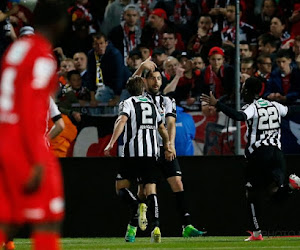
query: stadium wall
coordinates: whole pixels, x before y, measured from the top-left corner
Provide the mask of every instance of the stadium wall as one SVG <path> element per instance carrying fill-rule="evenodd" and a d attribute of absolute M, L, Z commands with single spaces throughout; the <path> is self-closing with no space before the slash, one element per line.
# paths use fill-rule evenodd
<path fill-rule="evenodd" d="M 128 218 L 127 207 L 121 204 L 115 192 L 115 177 L 118 165 L 122 162 L 122 158 L 69 158 L 61 159 L 63 172 L 66 198 L 66 215 L 63 227 L 63 237 L 124 237 Z M 205 227 L 209 235 L 247 235 L 246 206 L 245 199 L 244 178 L 245 164 L 242 156 L 200 156 L 196 157 L 178 157 L 183 171 L 183 179 L 194 226 L 198 228 Z M 300 194 L 296 193 L 287 202 L 276 205 L 268 202 L 264 207 L 264 220 L 262 226 L 265 235 L 300 235 L 300 216 L 297 209 L 300 205 Z M 158 187 L 162 236 L 170 237 L 181 236 L 181 228 L 175 206 L 175 200 L 167 183 L 163 180 Z M 288 155 L 286 159 L 288 164 L 288 172 L 300 174 L 299 161 L 300 155 Z M 144 232 L 138 231 L 138 236 L 150 236 L 148 229 Z"/>

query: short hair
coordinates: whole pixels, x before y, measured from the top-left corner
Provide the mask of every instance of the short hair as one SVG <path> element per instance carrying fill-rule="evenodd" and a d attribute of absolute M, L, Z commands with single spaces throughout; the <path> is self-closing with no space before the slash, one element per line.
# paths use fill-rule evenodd
<path fill-rule="evenodd" d="M 165 69 L 166 68 L 166 64 L 172 60 L 174 60 L 178 61 L 178 59 L 172 56 L 168 56 L 167 58 L 163 63 L 163 68 Z"/>
<path fill-rule="evenodd" d="M 246 64 L 251 63 L 253 65 L 254 65 L 254 61 L 252 57 L 246 57 L 241 59 L 241 64 L 244 63 Z"/>
<path fill-rule="evenodd" d="M 228 4 L 227 3 L 226 7 L 229 6 L 234 6 L 236 9 L 236 0 L 230 0 Z M 240 2 L 239 7 L 240 11 L 243 12 L 243 6 Z"/>
<path fill-rule="evenodd" d="M 291 53 L 289 49 L 280 49 L 276 54 L 276 58 L 283 58 L 283 57 L 291 59 L 292 57 Z"/>
<path fill-rule="evenodd" d="M 261 93 L 262 87 L 262 82 L 259 78 L 255 77 L 250 77 L 246 79 L 244 88 L 247 89 L 248 93 L 249 96 L 253 96 L 254 99 L 255 95 L 259 95 Z"/>
<path fill-rule="evenodd" d="M 268 33 L 265 33 L 261 35 L 258 38 L 259 42 L 260 40 L 261 42 L 265 47 L 266 44 L 270 44 L 271 47 L 278 49 L 281 43 L 280 39 L 275 37 L 272 35 Z"/>
<path fill-rule="evenodd" d="M 138 5 L 134 4 L 130 4 L 126 5 L 126 6 L 123 11 L 123 13 L 124 13 L 129 10 L 133 10 L 138 12 L 139 15 L 141 11 Z"/>
<path fill-rule="evenodd" d="M 81 76 L 79 71 L 77 70 L 72 70 L 68 72 L 67 75 L 67 79 L 70 80 L 72 75 L 77 75 Z"/>
<path fill-rule="evenodd" d="M 248 46 L 250 50 L 250 43 L 244 40 L 243 40 L 238 43 L 241 45 L 248 45 Z"/>
<path fill-rule="evenodd" d="M 109 40 L 108 39 L 106 35 L 104 33 L 100 32 L 97 32 L 93 34 L 92 37 L 94 39 L 99 39 L 104 38 L 105 41 Z"/>
<path fill-rule="evenodd" d="M 154 72 L 159 72 L 160 74 L 160 71 L 156 68 L 155 67 L 154 71 L 152 71 L 148 70 L 144 72 L 144 78 L 146 78 L 146 79 L 152 76 Z"/>
<path fill-rule="evenodd" d="M 134 76 L 129 78 L 126 83 L 126 88 L 132 97 L 133 96 L 137 96 L 142 94 L 144 89 L 144 81 L 142 77 L 138 76 Z"/>
<path fill-rule="evenodd" d="M 262 61 L 267 58 L 270 58 L 271 60 L 272 62 L 272 60 L 271 56 L 265 53 L 260 54 L 257 58 L 256 61 L 256 62 L 260 64 L 264 62 Z"/>

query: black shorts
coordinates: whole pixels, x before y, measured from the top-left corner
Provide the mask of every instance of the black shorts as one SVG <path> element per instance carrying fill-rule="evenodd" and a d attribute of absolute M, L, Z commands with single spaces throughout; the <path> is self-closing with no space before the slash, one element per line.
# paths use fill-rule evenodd
<path fill-rule="evenodd" d="M 116 180 L 122 180 L 127 179 L 133 182 L 137 182 L 143 184 L 153 183 L 157 183 L 159 179 L 159 171 L 158 167 L 156 163 L 156 158 L 154 157 L 126 157 L 122 158 L 121 163 L 118 169 L 118 173 L 116 177 Z"/>
<path fill-rule="evenodd" d="M 182 176 L 182 174 L 180 166 L 178 161 L 176 157 L 173 161 L 167 161 L 165 158 L 164 153 L 164 149 L 161 149 L 161 153 L 159 158 L 157 162 L 158 165 L 160 170 L 161 170 L 164 177 L 166 179 L 170 177 L 177 176 Z"/>
<path fill-rule="evenodd" d="M 286 179 L 286 164 L 283 152 L 276 147 L 272 146 L 262 146 L 257 149 L 251 154 L 247 157 L 246 176 L 246 181 L 250 183 L 253 187 L 259 188 L 260 187 L 266 187 L 273 183 L 274 183 L 278 186 L 285 184 Z"/>

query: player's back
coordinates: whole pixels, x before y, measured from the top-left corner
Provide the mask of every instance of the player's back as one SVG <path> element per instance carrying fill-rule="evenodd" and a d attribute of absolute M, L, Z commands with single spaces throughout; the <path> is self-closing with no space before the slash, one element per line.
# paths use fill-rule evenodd
<path fill-rule="evenodd" d="M 157 130 L 158 122 L 162 122 L 160 116 L 156 107 L 149 99 L 144 96 L 134 96 L 127 99 L 120 104 L 120 114 L 124 114 L 128 116 L 128 120 L 125 127 L 124 140 L 124 156 L 138 156 L 140 157 L 145 156 L 150 157 L 157 156 Z"/>
<path fill-rule="evenodd" d="M 21 144 L 23 149 L 26 150 L 33 159 L 47 153 L 47 148 L 45 142 L 44 136 L 46 129 L 47 112 L 49 107 L 49 95 L 56 89 L 56 62 L 52 54 L 51 45 L 46 39 L 39 35 L 34 35 L 16 41 L 9 47 L 2 60 L 0 82 L 0 135 L 1 141 L 0 148 L 0 152 L 5 153 L 12 153 L 9 151 L 14 150 L 17 143 Z M 32 152 L 36 150 L 40 153 Z"/>

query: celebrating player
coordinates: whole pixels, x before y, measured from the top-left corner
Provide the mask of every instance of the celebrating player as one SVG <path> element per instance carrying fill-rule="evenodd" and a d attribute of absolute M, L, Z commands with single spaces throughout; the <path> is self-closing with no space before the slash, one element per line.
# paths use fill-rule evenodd
<path fill-rule="evenodd" d="M 260 218 L 260 212 L 258 198 L 261 192 L 265 190 L 270 190 L 270 194 L 274 199 L 279 199 L 289 194 L 293 190 L 300 190 L 300 178 L 293 174 L 289 176 L 289 184 L 286 180 L 286 165 L 280 143 L 281 131 L 280 127 L 281 121 L 281 117 L 285 117 L 290 116 L 297 112 L 300 112 L 300 106 L 296 106 L 286 107 L 274 101 L 269 101 L 265 99 L 261 98 L 262 83 L 258 78 L 250 77 L 244 83 L 242 89 L 242 97 L 247 104 L 243 107 L 241 111 L 237 111 L 227 106 L 215 98 L 211 91 L 210 96 L 203 94 L 200 99 L 215 107 L 234 120 L 242 121 L 246 121 L 247 125 L 247 146 L 245 151 L 245 155 L 247 160 L 246 179 L 246 195 L 248 207 L 250 231 L 251 236 L 244 241 L 263 240 L 259 224 Z"/>

